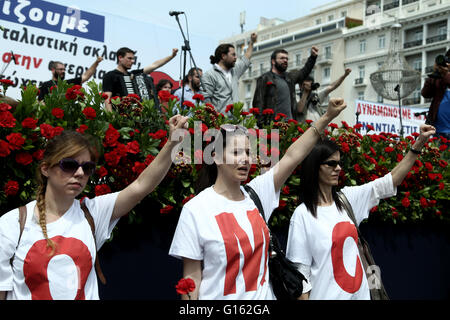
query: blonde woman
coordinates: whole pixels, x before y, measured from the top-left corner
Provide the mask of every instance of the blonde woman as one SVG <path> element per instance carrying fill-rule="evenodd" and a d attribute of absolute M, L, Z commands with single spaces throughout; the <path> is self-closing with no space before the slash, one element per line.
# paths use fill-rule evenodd
<path fill-rule="evenodd" d="M 77 197 L 83 190 L 88 182 L 90 176 L 95 170 L 98 156 L 92 144 L 84 135 L 71 131 L 67 131 L 49 141 L 43 159 L 38 168 L 38 187 L 36 200 L 26 204 L 27 216 L 20 240 L 19 210 L 15 209 L 3 215 L 0 219 L 0 299 L 16 300 L 85 299 L 99 299 L 96 273 L 94 267 L 97 249 L 108 239 L 113 228 L 121 217 L 128 212 L 157 186 L 163 178 L 171 165 L 171 152 L 177 143 L 170 139 L 155 159 L 134 182 L 121 191 L 85 200 L 84 203 L 93 218 L 95 227 L 95 238 Z M 177 129 L 183 127 L 187 118 L 178 115 L 169 119 L 170 135 Z"/>

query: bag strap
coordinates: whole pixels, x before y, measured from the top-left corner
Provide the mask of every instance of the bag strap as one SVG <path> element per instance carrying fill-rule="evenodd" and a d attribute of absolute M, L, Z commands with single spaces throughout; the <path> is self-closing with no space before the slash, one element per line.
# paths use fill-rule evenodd
<path fill-rule="evenodd" d="M 19 225 L 20 231 L 18 240 L 16 248 L 16 250 L 18 249 L 20 242 L 24 229 L 26 221 L 27 215 L 27 210 L 26 206 L 20 206 L 19 209 Z M 15 255 L 15 252 L 10 260 L 10 263 L 12 266 Z"/>
<path fill-rule="evenodd" d="M 248 184 L 243 186 L 245 190 L 246 190 L 250 197 L 253 201 L 257 207 L 264 220 L 266 223 L 267 224 L 263 207 L 259 197 L 253 188 L 248 185 Z"/>
<path fill-rule="evenodd" d="M 85 217 L 89 224 L 94 238 L 94 241 L 96 248 L 95 269 L 100 280 L 102 284 L 106 285 L 106 279 L 101 269 L 100 263 L 98 257 L 98 253 L 96 240 L 95 231 L 95 225 L 94 220 L 91 214 L 84 201 L 81 204 L 81 209 L 83 210 Z"/>

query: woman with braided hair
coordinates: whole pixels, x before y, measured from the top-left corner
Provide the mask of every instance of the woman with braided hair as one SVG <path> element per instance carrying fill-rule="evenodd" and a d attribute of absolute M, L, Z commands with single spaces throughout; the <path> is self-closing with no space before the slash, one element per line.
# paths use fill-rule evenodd
<path fill-rule="evenodd" d="M 151 164 L 140 174 L 138 178 L 123 190 L 89 199 L 85 199 L 82 204 L 77 198 L 86 186 L 90 175 L 95 172 L 98 155 L 93 143 L 85 135 L 72 131 L 64 131 L 61 135 L 49 140 L 43 158 L 38 167 L 37 178 L 39 184 L 35 200 L 25 206 L 27 212 L 22 234 L 20 221 L 22 209 L 15 209 L 0 217 L 0 300 L 53 299 L 99 299 L 96 273 L 94 267 L 96 260 L 96 252 L 109 237 L 112 230 L 120 218 L 128 212 L 157 186 L 164 177 L 171 165 L 171 152 L 179 141 L 172 141 L 171 137 L 174 131 L 183 128 L 188 118 L 177 115 L 169 120 L 170 132 L 168 141 Z"/>

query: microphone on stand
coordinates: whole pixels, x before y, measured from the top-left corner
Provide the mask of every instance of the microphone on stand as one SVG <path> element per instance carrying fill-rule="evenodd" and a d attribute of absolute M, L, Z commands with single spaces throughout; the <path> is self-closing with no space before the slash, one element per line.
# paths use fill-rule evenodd
<path fill-rule="evenodd" d="M 13 52 L 12 50 L 11 53 L 11 60 L 13 60 L 15 64 L 18 64 Z"/>
<path fill-rule="evenodd" d="M 169 15 L 172 16 L 176 16 L 182 14 L 184 14 L 184 12 L 180 11 L 169 11 Z"/>

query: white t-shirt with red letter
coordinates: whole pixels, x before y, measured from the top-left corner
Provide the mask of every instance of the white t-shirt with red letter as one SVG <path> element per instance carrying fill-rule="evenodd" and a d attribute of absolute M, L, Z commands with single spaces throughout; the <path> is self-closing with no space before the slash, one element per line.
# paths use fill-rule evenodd
<path fill-rule="evenodd" d="M 199 299 L 206 300 L 228 299 L 233 300 L 271 300 L 275 298 L 269 283 L 268 256 L 269 235 L 267 226 L 256 206 L 242 186 L 241 189 L 246 198 L 241 201 L 232 201 L 216 193 L 212 186 L 197 195 L 183 207 L 170 250 L 169 254 L 178 258 L 187 258 L 195 260 L 203 260 L 202 278 L 199 290 Z M 255 178 L 249 184 L 257 193 L 264 209 L 266 221 L 270 218 L 271 213 L 279 204 L 279 193 L 275 192 L 273 176 L 273 168 L 266 173 Z"/>
<path fill-rule="evenodd" d="M 18 208 L 3 215 L 0 219 L 0 291 L 7 291 L 7 300 L 70 300 L 74 299 L 99 300 L 97 278 L 94 266 L 96 255 L 96 243 L 98 250 L 109 237 L 118 219 L 111 222 L 111 217 L 118 192 L 84 200 L 94 220 L 96 241 L 95 245 L 91 228 L 80 206 L 79 200 L 74 200 L 73 205 L 58 220 L 47 224 L 48 237 L 56 244 L 56 253 L 50 257 L 51 248 L 47 248 L 47 242 L 43 235 L 40 225 L 33 213 L 36 205 L 36 200 L 27 204 L 27 218 L 19 246 L 17 247 L 20 230 Z M 10 259 L 14 256 L 13 265 L 10 264 Z"/>
<path fill-rule="evenodd" d="M 339 211 L 335 204 L 327 207 L 317 206 L 317 218 L 313 217 L 303 202 L 295 211 L 291 218 L 286 255 L 291 261 L 311 267 L 311 274 L 310 283 L 312 287 L 310 294 L 310 300 L 370 300 L 370 293 L 365 271 L 360 259 L 357 245 L 358 239 L 357 229 L 345 211 Z M 386 198 L 395 195 L 397 191 L 393 184 L 392 177 L 390 173 L 383 177 L 360 186 L 350 187 L 345 187 L 341 190 L 346 196 L 352 207 L 358 224 L 368 217 L 369 210 L 378 204 L 380 199 Z"/>

